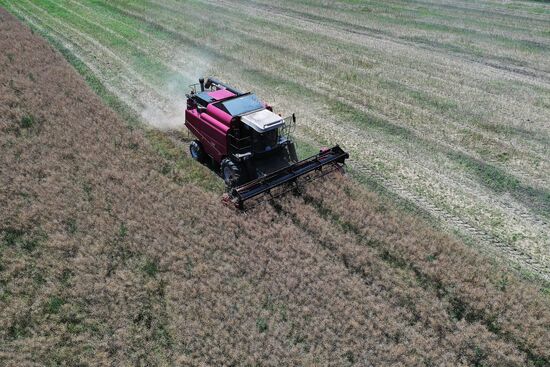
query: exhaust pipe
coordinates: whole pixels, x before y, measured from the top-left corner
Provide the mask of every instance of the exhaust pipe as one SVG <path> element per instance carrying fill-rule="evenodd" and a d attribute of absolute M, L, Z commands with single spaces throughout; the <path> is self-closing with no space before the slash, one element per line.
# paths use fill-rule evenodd
<path fill-rule="evenodd" d="M 243 93 L 237 89 L 225 84 L 218 80 L 214 78 L 207 78 L 205 85 L 206 88 L 210 88 L 211 85 L 222 87 L 227 90 L 237 95 L 242 95 Z"/>
<path fill-rule="evenodd" d="M 204 78 L 199 78 L 200 88 L 201 88 L 201 92 L 204 92 L 205 91 Z"/>

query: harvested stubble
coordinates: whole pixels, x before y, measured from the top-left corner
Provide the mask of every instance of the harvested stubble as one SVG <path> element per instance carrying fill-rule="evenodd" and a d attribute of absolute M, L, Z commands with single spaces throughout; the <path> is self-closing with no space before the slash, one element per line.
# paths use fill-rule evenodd
<path fill-rule="evenodd" d="M 279 365 L 538 365 L 548 363 L 550 307 L 534 287 L 518 280 L 514 274 L 498 271 L 472 250 L 399 213 L 344 178 L 335 177 L 318 188 L 309 188 L 302 197 L 286 197 L 277 205 L 264 207 L 244 217 L 220 205 L 218 196 L 162 172 L 167 160 L 158 156 L 140 131 L 129 129 L 117 115 L 104 106 L 63 58 L 4 11 L 0 11 L 0 172 L 0 364 L 13 365 L 75 364 L 112 365 L 239 365 L 256 364 Z"/>

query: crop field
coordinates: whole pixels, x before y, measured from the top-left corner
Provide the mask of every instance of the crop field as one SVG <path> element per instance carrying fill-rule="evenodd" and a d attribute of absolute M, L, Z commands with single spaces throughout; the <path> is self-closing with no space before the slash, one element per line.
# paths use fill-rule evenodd
<path fill-rule="evenodd" d="M 303 195 L 288 197 L 243 216 L 220 204 L 215 186 L 206 191 L 212 178 L 207 168 L 190 162 L 163 134 L 136 129 L 122 120 L 97 97 L 58 52 L 0 9 L 0 67 L 0 293 L 0 365 L 344 365 L 469 365 L 544 366 L 550 361 L 550 304 L 547 294 L 512 271 L 506 271 L 465 244 L 437 232 L 419 220 L 399 212 L 352 180 L 337 175 L 318 187 L 309 186 Z"/>
<path fill-rule="evenodd" d="M 481 250 L 507 258 L 523 270 L 550 278 L 550 5 L 544 2 L 454 1 L 261 1 L 155 1 L 2 0 L 0 4 L 42 33 L 151 125 L 166 129 L 179 129 L 183 123 L 184 95 L 199 76 L 214 75 L 243 89 L 254 90 L 284 115 L 296 112 L 299 120 L 298 137 L 305 148 L 339 143 L 351 153 L 350 172 L 364 184 L 402 201 L 415 212 L 426 214 L 445 229 L 455 232 Z M 302 153 L 315 151 L 307 148 Z"/>
<path fill-rule="evenodd" d="M 550 288 L 543 280 L 533 282 L 480 249 L 492 247 L 527 270 L 544 278 L 547 216 L 547 145 L 548 87 L 544 69 L 547 9 L 542 3 L 440 3 L 433 7 L 418 3 L 330 3 L 330 18 L 314 3 L 151 2 L 0 1 L 9 12 L 0 9 L 0 329 L 0 366 L 112 365 L 244 366 L 248 365 L 427 366 L 550 366 Z M 188 158 L 169 133 L 137 125 L 143 120 L 163 130 L 178 128 L 185 83 L 210 72 L 244 88 L 254 89 L 281 110 L 297 110 L 303 121 L 297 136 L 306 147 L 337 140 L 354 155 L 350 176 L 338 175 L 243 215 L 220 204 L 220 181 L 206 168 Z M 461 227 L 471 239 L 470 243 L 435 228 L 414 210 L 424 210 L 452 228 Z M 521 135 L 512 116 L 519 107 L 530 120 Z M 482 216 L 485 205 L 517 225 Z M 494 119 L 495 129 L 485 129 L 470 113 Z M 462 195 L 473 198 L 467 209 L 450 205 Z M 407 199 L 418 208 L 407 212 L 391 194 Z M 508 160 L 491 158 L 498 148 L 510 150 Z M 459 24 L 468 31 L 450 41 Z M 507 233 L 522 230 L 523 238 L 507 238 Z M 479 133 L 478 143 L 459 137 Z M 412 13 L 426 20 L 407 23 Z M 476 22 L 470 21 L 461 13 L 476 13 Z M 445 113 L 442 101 L 457 103 Z M 501 46 L 483 32 L 495 32 Z M 424 30 L 418 36 L 407 27 Z M 9 13 L 25 20 L 32 30 Z"/>

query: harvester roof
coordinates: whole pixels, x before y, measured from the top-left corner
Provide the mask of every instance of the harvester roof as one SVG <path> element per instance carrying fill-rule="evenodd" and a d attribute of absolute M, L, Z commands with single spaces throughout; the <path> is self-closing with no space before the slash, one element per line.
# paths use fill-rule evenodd
<path fill-rule="evenodd" d="M 284 120 L 278 115 L 266 109 L 262 109 L 243 116 L 241 116 L 241 121 L 255 130 L 260 133 L 276 129 L 284 125 Z"/>

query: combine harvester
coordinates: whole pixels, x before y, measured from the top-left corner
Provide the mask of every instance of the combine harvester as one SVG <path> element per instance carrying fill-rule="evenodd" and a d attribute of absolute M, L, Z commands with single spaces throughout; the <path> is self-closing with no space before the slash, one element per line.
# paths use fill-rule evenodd
<path fill-rule="evenodd" d="M 228 200 L 240 209 L 244 209 L 244 202 L 264 194 L 274 196 L 272 190 L 283 187 L 282 193 L 295 188 L 299 179 L 310 181 L 336 170 L 341 169 L 349 155 L 338 146 L 328 149 L 323 149 L 316 155 L 298 162 L 295 146 L 290 136 L 295 126 L 295 114 L 286 119 L 273 112 L 272 107 L 260 101 L 255 94 L 242 92 L 213 78 L 201 79 L 198 84 L 191 85 L 191 92 L 187 95 L 186 126 L 197 139 L 190 143 L 190 154 L 196 161 L 203 163 L 211 163 L 220 169 L 220 175 L 224 179 L 228 192 Z"/>

